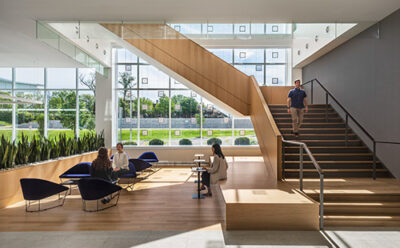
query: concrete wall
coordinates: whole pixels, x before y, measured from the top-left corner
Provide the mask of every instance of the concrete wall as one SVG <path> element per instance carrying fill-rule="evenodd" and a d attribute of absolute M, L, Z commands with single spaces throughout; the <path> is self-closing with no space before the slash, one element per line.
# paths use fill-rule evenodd
<path fill-rule="evenodd" d="M 381 21 L 312 63 L 303 68 L 303 83 L 316 77 L 376 140 L 400 142 L 400 116 L 399 105 L 400 83 L 400 9 Z M 396 178 L 400 179 L 400 145 L 393 145 L 377 144 L 377 151 L 378 157 L 392 173 Z M 314 103 L 325 103 L 325 96 L 317 86 L 314 92 Z M 367 145 L 371 147 L 371 141 L 357 129 L 355 129 Z"/>
<path fill-rule="evenodd" d="M 100 132 L 104 131 L 105 145 L 107 148 L 111 148 L 112 144 L 112 91 L 112 83 L 110 71 L 107 78 L 97 73 L 96 74 L 96 133 L 100 133 Z"/>

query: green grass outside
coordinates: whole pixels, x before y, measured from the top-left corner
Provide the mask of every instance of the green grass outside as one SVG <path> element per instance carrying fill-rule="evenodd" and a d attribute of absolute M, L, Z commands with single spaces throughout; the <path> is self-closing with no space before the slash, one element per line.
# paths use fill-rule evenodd
<path fill-rule="evenodd" d="M 140 133 L 140 141 L 149 141 L 156 138 L 161 140 L 168 141 L 169 137 L 169 129 L 143 129 Z M 200 130 L 180 130 L 180 136 L 175 135 L 175 131 L 180 129 L 171 129 L 171 139 L 187 139 L 200 138 Z M 232 130 L 212 130 L 213 134 L 210 136 L 207 135 L 207 130 L 203 130 L 203 139 L 208 139 L 214 137 L 232 137 Z M 130 129 L 124 129 L 122 130 L 118 130 L 118 139 L 124 141 L 130 141 Z M 240 136 L 239 130 L 234 130 L 235 138 L 242 137 L 251 136 L 255 136 L 254 130 L 245 130 L 245 136 Z M 132 129 L 132 141 L 137 141 L 137 129 Z M 143 130 L 148 131 L 147 135 L 143 135 Z"/>

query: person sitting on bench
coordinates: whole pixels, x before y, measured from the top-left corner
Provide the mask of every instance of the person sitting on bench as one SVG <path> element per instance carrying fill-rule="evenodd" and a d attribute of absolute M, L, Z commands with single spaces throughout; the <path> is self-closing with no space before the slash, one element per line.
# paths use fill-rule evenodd
<path fill-rule="evenodd" d="M 212 163 L 211 167 L 207 169 L 207 172 L 203 172 L 202 175 L 202 184 L 201 188 L 204 190 L 206 185 L 208 192 L 204 195 L 208 196 L 212 196 L 211 188 L 211 184 L 217 184 L 219 180 L 223 180 L 227 178 L 227 173 L 228 165 L 226 161 L 225 157 L 222 152 L 221 148 L 219 144 L 214 143 L 212 146 L 212 150 L 214 157 L 213 163 Z"/>
<path fill-rule="evenodd" d="M 117 153 L 114 154 L 112 166 L 116 177 L 118 178 L 120 176 L 125 174 L 130 173 L 129 168 L 129 158 L 126 152 L 124 152 L 122 143 L 118 143 L 116 147 L 117 149 Z"/>

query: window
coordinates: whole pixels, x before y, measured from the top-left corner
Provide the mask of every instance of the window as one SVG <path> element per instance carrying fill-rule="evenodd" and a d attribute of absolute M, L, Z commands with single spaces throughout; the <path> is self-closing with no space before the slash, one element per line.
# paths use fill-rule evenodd
<path fill-rule="evenodd" d="M 180 142 L 186 144 L 182 139 L 187 139 L 191 141 L 192 145 L 201 145 L 201 136 L 200 132 L 201 124 L 202 119 L 200 110 L 201 106 L 201 98 L 194 92 L 187 90 L 175 91 L 171 91 L 171 145 L 179 145 Z"/>
<path fill-rule="evenodd" d="M 207 141 L 211 138 L 221 139 L 223 145 L 234 145 L 235 130 L 233 124 L 235 118 L 221 110 L 211 102 L 203 98 L 195 92 L 190 90 L 180 82 L 166 75 L 150 65 L 141 63 L 139 57 L 136 63 L 117 63 L 116 70 L 115 92 L 118 99 L 117 130 L 117 140 L 126 144 L 145 146 L 149 145 L 151 140 L 160 139 L 166 145 L 207 145 Z M 226 61 L 233 62 L 233 49 L 214 49 L 210 51 Z M 240 69 L 255 73 L 257 68 L 261 68 L 256 79 L 261 80 L 264 76 L 264 64 L 249 64 L 237 65 L 247 67 Z M 242 135 L 251 135 L 250 129 L 241 128 L 246 132 Z M 125 71 L 127 65 L 131 66 L 132 72 Z M 139 77 L 139 85 L 136 84 L 136 77 Z M 147 84 L 142 81 L 147 79 Z M 122 73 L 126 74 L 123 79 Z M 263 55 L 265 50 L 261 49 Z"/>
<path fill-rule="evenodd" d="M 159 139 L 163 141 L 164 145 L 168 145 L 169 141 L 169 96 L 168 91 L 146 90 L 141 90 L 139 93 L 140 124 L 140 130 L 146 130 L 148 134 L 141 132 L 139 144 L 142 145 L 149 145 L 150 141 L 155 139 Z M 162 96 L 160 96 L 160 92 L 164 92 Z"/>
<path fill-rule="evenodd" d="M 6 134 L 8 139 L 20 140 L 22 133 L 32 139 L 35 135 L 51 138 L 59 137 L 60 134 L 65 133 L 69 138 L 89 131 L 94 131 L 95 125 L 95 69 L 81 68 L 42 68 L 15 68 L 15 80 L 14 90 L 12 90 L 12 68 L 2 68 L 0 71 L 0 93 L 11 95 L 41 102 L 41 104 L 15 104 L 15 118 L 16 122 L 14 126 L 12 124 L 13 113 L 11 104 L 6 104 L 0 105 L 0 111 L 1 123 L 0 134 Z M 12 137 L 14 129 L 16 136 Z M 47 105 L 43 104 L 46 100 Z"/>

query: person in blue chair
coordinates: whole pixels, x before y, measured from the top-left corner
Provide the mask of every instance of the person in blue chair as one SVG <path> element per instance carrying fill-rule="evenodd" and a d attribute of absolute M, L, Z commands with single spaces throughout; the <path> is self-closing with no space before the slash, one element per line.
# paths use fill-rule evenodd
<path fill-rule="evenodd" d="M 90 173 L 91 177 L 99 178 L 112 182 L 113 180 L 113 171 L 112 164 L 108 156 L 108 149 L 104 147 L 100 147 L 98 151 L 98 155 L 96 159 L 92 162 L 92 164 L 90 168 Z M 112 199 L 108 198 L 104 198 L 102 201 L 103 204 L 107 203 Z"/>
<path fill-rule="evenodd" d="M 129 166 L 129 158 L 126 152 L 124 152 L 122 143 L 118 143 L 116 147 L 117 148 L 117 152 L 114 154 L 113 159 L 112 166 L 115 174 L 117 178 L 118 177 L 125 174 L 130 173 Z"/>
<path fill-rule="evenodd" d="M 207 168 L 207 172 L 203 172 L 202 175 L 202 184 L 201 188 L 204 190 L 207 186 L 207 192 L 206 196 L 212 196 L 211 187 L 212 184 L 217 184 L 219 180 L 225 180 L 227 177 L 227 173 L 228 165 L 226 161 L 225 157 L 219 144 L 215 143 L 212 146 L 213 157 L 214 156 L 213 162 L 210 168 Z"/>

